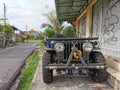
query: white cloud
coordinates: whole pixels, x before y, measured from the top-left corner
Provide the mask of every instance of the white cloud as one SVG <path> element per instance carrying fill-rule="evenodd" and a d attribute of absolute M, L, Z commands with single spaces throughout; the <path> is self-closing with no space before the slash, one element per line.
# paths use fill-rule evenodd
<path fill-rule="evenodd" d="M 44 23 L 48 22 L 45 16 L 42 15 L 49 12 L 49 11 L 54 9 L 55 11 L 54 0 L 46 0 L 48 1 L 44 0 L 0 0 L 0 3 L 5 3 L 7 8 L 7 17 L 9 21 L 10 24 L 14 25 L 19 28 L 23 30 L 25 30 L 25 25 L 27 24 L 30 30 L 30 28 L 33 28 L 39 30 L 40 30 L 40 26 L 43 22 Z M 3 14 L 0 14 L 0 18 L 3 17 Z M 0 6 L 0 10 L 2 10 L 2 8 L 4 7 Z M 49 7 L 46 7 L 47 6 Z"/>

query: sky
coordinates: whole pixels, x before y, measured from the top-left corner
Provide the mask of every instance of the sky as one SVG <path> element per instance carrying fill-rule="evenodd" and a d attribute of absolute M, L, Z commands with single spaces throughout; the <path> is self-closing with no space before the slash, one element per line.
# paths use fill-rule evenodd
<path fill-rule="evenodd" d="M 34 29 L 39 31 L 43 31 L 44 30 L 40 28 L 41 24 L 44 23 L 48 23 L 48 22 L 45 16 L 43 15 L 49 12 L 50 11 L 55 10 L 55 7 L 54 0 L 0 0 L 0 18 L 3 18 L 3 3 L 7 4 L 6 5 L 6 17 L 8 18 L 7 23 L 11 24 L 9 25 L 13 25 L 15 26 L 21 30 L 24 31 L 26 30 L 26 24 L 27 26 L 28 31 L 30 29 Z M 1 20 L 0 23 L 3 23 Z"/>

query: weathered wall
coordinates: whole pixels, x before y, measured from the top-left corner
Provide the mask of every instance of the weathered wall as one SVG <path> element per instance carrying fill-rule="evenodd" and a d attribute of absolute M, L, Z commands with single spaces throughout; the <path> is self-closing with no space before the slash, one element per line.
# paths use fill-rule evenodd
<path fill-rule="evenodd" d="M 93 7 L 93 27 L 92 36 L 98 36 L 101 43 L 100 45 L 103 53 L 106 55 L 114 56 L 115 57 L 119 57 L 120 59 L 120 0 L 98 0 L 98 1 Z"/>

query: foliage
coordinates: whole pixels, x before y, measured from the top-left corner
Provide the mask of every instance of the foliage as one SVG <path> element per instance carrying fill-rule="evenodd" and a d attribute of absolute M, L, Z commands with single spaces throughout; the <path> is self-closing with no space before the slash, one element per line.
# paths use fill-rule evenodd
<path fill-rule="evenodd" d="M 71 26 L 68 26 L 70 27 L 66 27 L 64 30 L 64 34 L 63 32 L 64 36 L 69 37 L 75 37 L 75 28 Z"/>
<path fill-rule="evenodd" d="M 44 35 L 48 37 L 49 38 L 53 37 L 55 34 L 54 30 L 52 28 L 48 28 L 44 31 Z"/>
<path fill-rule="evenodd" d="M 50 24 L 44 23 L 40 26 L 43 28 L 47 27 L 50 28 L 48 27 L 52 28 L 52 26 Z"/>
<path fill-rule="evenodd" d="M 55 11 L 52 11 L 44 15 L 47 17 L 47 18 L 49 22 L 49 24 L 44 24 L 46 23 L 42 24 L 42 28 L 43 27 L 47 26 L 48 28 L 52 27 L 50 28 L 54 28 L 53 29 L 55 33 L 55 34 L 59 34 L 61 30 L 60 28 L 60 24 L 57 18 Z"/>
<path fill-rule="evenodd" d="M 44 37 L 43 33 L 38 33 L 40 34 L 37 34 L 35 39 L 38 40 L 43 40 L 44 38 Z"/>
<path fill-rule="evenodd" d="M 10 25 L 6 25 L 5 32 L 6 33 L 8 38 L 11 38 L 13 29 Z"/>
<path fill-rule="evenodd" d="M 9 24 L 5 26 L 4 25 L 0 25 L 0 32 L 5 32 L 8 38 L 10 38 L 12 35 L 13 28 L 12 30 L 12 28 Z"/>
<path fill-rule="evenodd" d="M 0 24 L 0 32 L 3 32 L 4 30 L 4 26 Z"/>
<path fill-rule="evenodd" d="M 31 33 L 28 33 L 27 35 L 27 39 L 34 39 L 34 37 L 35 35 Z"/>
<path fill-rule="evenodd" d="M 23 42 L 36 42 L 40 43 L 42 41 L 40 40 L 26 40 Z"/>
<path fill-rule="evenodd" d="M 22 73 L 22 78 L 19 85 L 18 90 L 30 90 L 30 88 L 32 81 L 33 78 L 38 64 L 39 60 L 39 54 L 37 50 L 34 54 L 33 52 L 33 55 L 28 58 L 26 64 L 27 65 Z"/>

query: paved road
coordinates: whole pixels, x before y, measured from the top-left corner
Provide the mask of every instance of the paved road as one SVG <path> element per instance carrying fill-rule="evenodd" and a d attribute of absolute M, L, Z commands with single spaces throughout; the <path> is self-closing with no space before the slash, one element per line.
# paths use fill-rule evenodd
<path fill-rule="evenodd" d="M 43 84 L 42 75 L 42 71 L 41 67 L 42 63 L 42 58 L 41 60 L 42 56 L 42 52 L 40 52 L 41 57 L 40 60 L 37 70 L 36 74 L 34 78 L 33 83 L 31 87 L 31 90 L 113 90 L 107 83 L 107 82 L 100 83 L 96 83 L 90 79 L 90 77 L 85 78 L 77 77 L 70 77 L 63 75 L 57 75 L 54 71 L 54 79 L 53 83 L 52 83 L 48 85 L 44 83 Z"/>
<path fill-rule="evenodd" d="M 0 52 L 0 90 L 4 90 L 8 89 L 15 78 L 19 73 L 21 69 L 25 63 L 26 58 L 33 52 L 37 44 L 38 43 L 25 43 L 11 47 L 7 48 Z"/>

